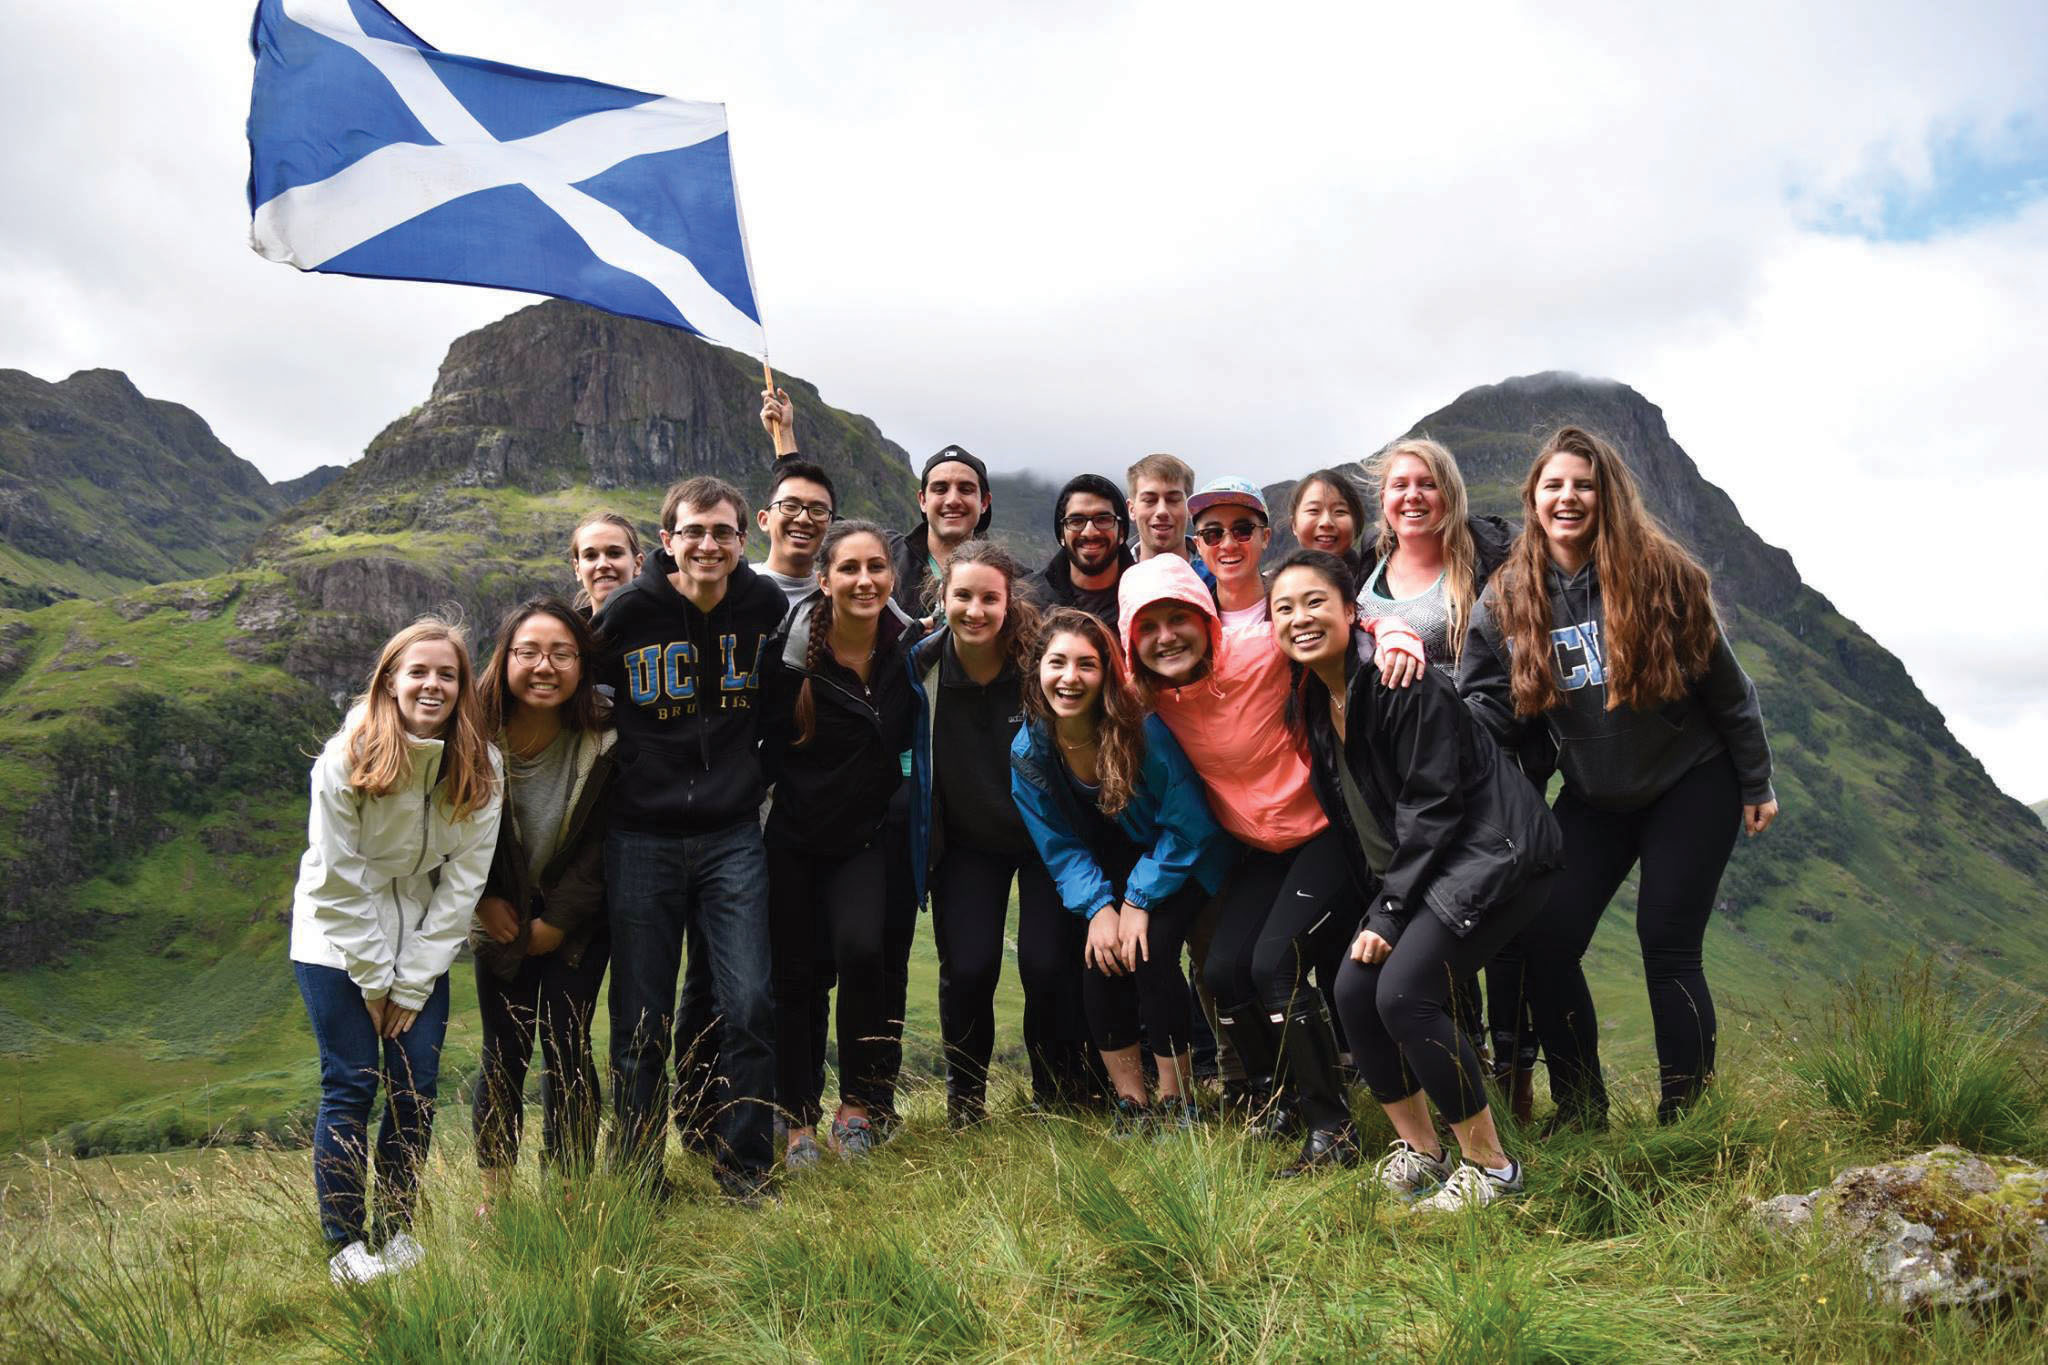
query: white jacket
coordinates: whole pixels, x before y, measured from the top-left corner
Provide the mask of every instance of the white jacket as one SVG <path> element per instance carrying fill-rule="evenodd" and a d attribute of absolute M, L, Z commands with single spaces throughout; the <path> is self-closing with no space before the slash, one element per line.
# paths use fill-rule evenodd
<path fill-rule="evenodd" d="M 462 946 L 491 864 L 499 827 L 503 795 L 502 761 L 495 745 L 487 746 L 498 783 L 489 804 L 458 822 L 434 793 L 444 747 L 441 741 L 412 739 L 411 778 L 404 786 L 383 797 L 366 797 L 349 786 L 347 744 L 359 716 L 353 711 L 312 767 L 308 842 L 294 894 L 291 960 L 345 969 L 370 1001 L 387 996 L 403 1008 L 419 1010 Z"/>

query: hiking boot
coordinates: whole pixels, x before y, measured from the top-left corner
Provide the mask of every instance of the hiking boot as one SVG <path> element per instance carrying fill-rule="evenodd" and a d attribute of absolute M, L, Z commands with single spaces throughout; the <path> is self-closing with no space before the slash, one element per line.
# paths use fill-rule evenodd
<path fill-rule="evenodd" d="M 1298 1156 L 1277 1174 L 1278 1178 L 1291 1179 L 1328 1169 L 1356 1166 L 1361 1159 L 1354 1128 L 1348 1122 L 1336 1127 L 1310 1129 Z"/>
<path fill-rule="evenodd" d="M 1510 1173 L 1505 1179 L 1469 1162 L 1461 1162 L 1437 1192 L 1414 1205 L 1417 1211 L 1444 1213 L 1481 1208 L 1494 1202 L 1521 1196 L 1524 1188 L 1522 1168 L 1518 1162 L 1512 1164 Z"/>
<path fill-rule="evenodd" d="M 842 1120 L 835 1118 L 831 1126 L 831 1143 L 843 1160 L 856 1160 L 869 1154 L 883 1142 L 883 1136 L 866 1117 L 854 1115 Z"/>
<path fill-rule="evenodd" d="M 949 1095 L 947 1101 L 947 1120 L 949 1129 L 956 1133 L 966 1131 L 986 1121 L 986 1103 L 980 1096 L 964 1095 Z"/>
<path fill-rule="evenodd" d="M 390 1270 L 377 1255 L 372 1252 L 364 1239 L 357 1239 L 343 1247 L 329 1259 L 330 1281 L 339 1286 L 367 1284 Z"/>
<path fill-rule="evenodd" d="M 823 1160 L 823 1152 L 811 1134 L 801 1134 L 786 1148 L 784 1160 L 785 1172 L 792 1174 L 815 1167 Z"/>
<path fill-rule="evenodd" d="M 1387 1192 L 1405 1201 L 1413 1201 L 1441 1186 L 1451 1173 L 1446 1154 L 1430 1157 L 1400 1138 L 1389 1144 L 1389 1152 L 1375 1164 L 1375 1176 Z"/>

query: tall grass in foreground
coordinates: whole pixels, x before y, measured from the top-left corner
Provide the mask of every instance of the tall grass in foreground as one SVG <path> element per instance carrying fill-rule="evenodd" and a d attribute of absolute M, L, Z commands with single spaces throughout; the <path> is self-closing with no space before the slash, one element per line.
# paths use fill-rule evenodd
<path fill-rule="evenodd" d="M 1004 1118 L 962 1136 L 946 1133 L 937 1090 L 912 1092 L 905 1134 L 863 1164 L 826 1166 L 787 1184 L 783 1205 L 754 1213 L 719 1204 L 701 1165 L 676 1159 L 681 1197 L 657 1207 L 602 1179 L 565 1187 L 532 1170 L 487 1219 L 473 1214 L 481 1193 L 458 1112 L 445 1114 L 428 1172 L 427 1263 L 404 1276 L 348 1292 L 327 1285 L 303 1153 L 213 1152 L 204 1171 L 60 1161 L 13 1186 L 0 1210 L 0 1359 L 475 1361 L 1323 1360 L 1510 1361 L 2048 1359 L 2048 1304 L 2021 1301 L 1989 1316 L 1911 1316 L 1872 1298 L 1852 1253 L 1764 1234 L 1748 1215 L 1750 1199 L 1804 1188 L 1919 1144 L 1919 1128 L 1869 1127 L 1815 1101 L 1815 1069 L 1854 1039 L 1878 1047 L 1870 1026 L 1777 1061 L 1768 1047 L 1732 1047 L 1717 1091 L 1674 1126 L 1655 1125 L 1648 1078 L 1631 1078 L 1612 1133 L 1513 1142 L 1529 1169 L 1527 1198 L 1478 1216 L 1420 1220 L 1355 1174 L 1289 1183 L 1271 1177 L 1287 1152 L 1216 1128 L 1161 1144 L 1109 1142 L 1099 1121 Z M 1842 1019 L 1959 1019 L 1868 988 L 1844 1000 Z M 1920 1101 L 1932 1131 L 1952 1136 L 1978 1108 L 1971 1084 Z M 1989 1129 L 2023 1154 L 2048 1155 L 2037 1107 L 2033 1124 Z M 1952 1070 L 1969 1049 L 1954 1038 L 1927 1040 L 1921 1056 Z M 1980 1046 L 2032 1066 L 2040 1055 L 2009 1032 Z M 1376 1114 L 1364 1114 L 1368 1141 L 1389 1137 Z"/>
<path fill-rule="evenodd" d="M 1826 1103 L 1873 1135 L 1922 1146 L 1946 1142 L 1986 1152 L 2023 1152 L 2038 1143 L 2048 1095 L 2041 1073 L 2042 1054 L 2035 1043 L 2043 1019 L 2040 1008 L 2005 1014 L 1989 1003 L 1967 1004 L 1935 982 L 1931 961 L 1922 961 L 1885 978 L 1863 973 L 1840 992 L 1824 1017 L 1818 1041 L 1793 1067 L 1796 1074 L 1818 1086 Z"/>

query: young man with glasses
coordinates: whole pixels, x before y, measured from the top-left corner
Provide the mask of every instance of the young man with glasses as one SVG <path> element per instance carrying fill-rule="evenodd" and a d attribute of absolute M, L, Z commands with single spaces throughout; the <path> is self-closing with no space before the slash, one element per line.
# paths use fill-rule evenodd
<path fill-rule="evenodd" d="M 1112 481 L 1094 473 L 1075 476 L 1062 489 L 1055 504 L 1054 529 L 1061 548 L 1034 582 L 1046 606 L 1072 606 L 1098 618 L 1114 631 L 1117 618 L 1117 587 L 1122 571 L 1137 561 L 1126 544 L 1131 524 L 1124 493 Z"/>
<path fill-rule="evenodd" d="M 782 591 L 741 561 L 748 507 L 738 488 L 701 475 L 670 488 L 662 510 L 662 548 L 648 555 L 640 576 L 611 596 L 594 624 L 601 638 L 598 678 L 613 685 L 620 754 L 605 852 L 608 908 L 612 934 L 611 1051 L 618 1152 L 661 1190 L 668 1060 L 685 931 L 706 951 L 719 1024 L 721 1065 L 734 1097 L 720 1116 L 715 1146 L 716 1179 L 728 1195 L 753 1204 L 767 1191 L 775 1078 L 765 859 L 758 815 L 765 787 L 758 754 L 758 655 L 788 608 Z"/>

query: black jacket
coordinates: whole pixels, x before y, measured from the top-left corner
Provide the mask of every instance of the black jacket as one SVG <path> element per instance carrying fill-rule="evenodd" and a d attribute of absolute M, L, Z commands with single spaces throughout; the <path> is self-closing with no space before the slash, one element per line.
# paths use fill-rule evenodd
<path fill-rule="evenodd" d="M 912 653 L 911 675 L 922 697 L 930 760 L 927 871 L 936 867 L 945 852 L 949 805 L 970 804 L 957 823 L 991 832 L 986 852 L 1026 854 L 1033 849 L 1029 833 L 1010 795 L 1010 748 L 1024 721 L 1020 677 L 1015 667 L 1006 663 L 993 681 L 984 687 L 966 676 L 950 646 L 949 628 L 942 625 L 918 642 Z"/>
<path fill-rule="evenodd" d="M 1488 913 L 1540 872 L 1563 866 L 1561 831 L 1537 790 L 1504 762 L 1496 745 L 1475 725 L 1444 673 L 1430 669 L 1408 689 L 1389 688 L 1380 679 L 1368 633 L 1356 632 L 1347 659 L 1347 730 L 1341 753 L 1328 712 L 1328 691 L 1313 674 L 1306 681 L 1304 716 L 1314 789 L 1331 825 L 1343 833 L 1345 850 L 1361 889 L 1380 887 L 1364 924 L 1393 943 L 1416 906 L 1426 906 L 1458 937 L 1468 935 Z M 1340 788 L 1339 762 L 1347 766 L 1393 853 L 1383 878 L 1374 876 Z"/>
<path fill-rule="evenodd" d="M 1113 637 L 1118 634 L 1118 583 L 1122 573 L 1138 562 L 1127 544 L 1118 549 L 1118 575 L 1109 588 L 1098 591 L 1078 589 L 1073 583 L 1071 559 L 1063 548 L 1057 551 L 1044 569 L 1030 581 L 1037 601 L 1048 610 L 1057 607 L 1074 607 L 1088 612 L 1104 622 Z"/>
<path fill-rule="evenodd" d="M 758 754 L 761 649 L 788 610 L 782 591 L 743 563 L 734 568 L 721 601 L 706 615 L 675 590 L 668 577 L 676 563 L 664 549 L 648 553 L 641 575 L 613 593 L 593 623 L 600 641 L 597 680 L 614 688 L 613 716 L 620 738 L 616 779 L 612 784 L 611 818 L 623 829 L 676 836 L 720 830 L 756 815 L 766 790 Z"/>
<path fill-rule="evenodd" d="M 890 532 L 888 548 L 896 580 L 891 600 L 908 616 L 921 620 L 933 614 L 933 608 L 923 600 L 930 577 L 929 523 L 921 522 L 905 533 Z"/>
<path fill-rule="evenodd" d="M 1590 561 L 1570 578 L 1552 565 L 1546 572 L 1552 620 L 1551 643 L 1563 699 L 1535 723 L 1515 716 L 1505 647 L 1488 592 L 1475 607 L 1459 671 L 1458 687 L 1475 716 L 1505 744 L 1515 743 L 1529 729 L 1548 733 L 1557 743 L 1557 764 L 1575 793 L 1594 807 L 1627 812 L 1648 805 L 1698 765 L 1728 751 L 1733 761 L 1745 805 L 1772 800 L 1772 759 L 1755 688 L 1719 630 L 1707 669 L 1679 698 L 1649 711 L 1607 706 L 1603 606 L 1597 577 Z"/>
<path fill-rule="evenodd" d="M 477 962 L 505 981 L 513 980 L 525 958 L 533 921 L 542 918 L 565 935 L 554 954 L 575 967 L 604 923 L 605 887 L 603 852 L 605 827 L 604 804 L 615 765 L 616 734 L 608 728 L 579 735 L 572 760 L 579 769 L 560 842 L 537 879 L 531 874 L 529 856 L 510 801 L 506 802 L 493 859 L 482 894 L 509 900 L 519 916 L 519 935 L 512 943 L 498 944 L 473 923 L 469 942 Z"/>
<path fill-rule="evenodd" d="M 893 798 L 904 781 L 903 756 L 911 751 L 921 716 L 906 657 L 916 638 L 917 623 L 891 606 L 880 621 L 876 651 L 866 684 L 828 654 L 814 672 L 804 668 L 819 598 L 799 604 L 769 645 L 763 688 L 764 714 L 762 756 L 775 796 L 764 834 L 769 844 L 831 856 L 856 852 L 880 833 Z M 795 703 L 805 678 L 811 679 L 815 726 L 809 742 L 796 744 Z"/>

